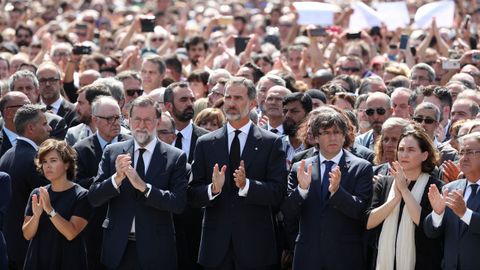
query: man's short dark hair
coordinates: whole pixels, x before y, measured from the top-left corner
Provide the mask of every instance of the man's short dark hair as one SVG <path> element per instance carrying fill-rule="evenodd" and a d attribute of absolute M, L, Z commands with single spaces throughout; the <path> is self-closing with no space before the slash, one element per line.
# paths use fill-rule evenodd
<path fill-rule="evenodd" d="M 167 68 L 174 70 L 178 73 L 182 74 L 182 64 L 178 58 L 175 54 L 173 54 L 168 56 L 163 59 Z"/>
<path fill-rule="evenodd" d="M 167 87 L 165 88 L 164 95 L 164 103 L 166 103 L 168 102 L 173 104 L 174 95 L 173 94 L 175 88 L 187 88 L 189 87 L 188 83 L 184 82 L 174 82 Z"/>
<path fill-rule="evenodd" d="M 38 104 L 26 104 L 19 108 L 16 113 L 14 119 L 14 124 L 17 134 L 21 135 L 21 136 L 25 135 L 26 129 L 28 125 L 37 121 L 40 116 L 40 113 L 42 113 L 46 111 L 46 107 Z"/>
<path fill-rule="evenodd" d="M 188 52 L 190 49 L 190 47 L 195 46 L 199 44 L 203 44 L 205 50 L 208 50 L 208 44 L 203 37 L 199 36 L 195 36 L 185 42 L 185 47 Z"/>
<path fill-rule="evenodd" d="M 258 66 L 252 62 L 248 62 L 243 65 L 242 66 L 242 67 L 246 67 L 252 71 L 252 73 L 255 85 L 259 81 L 260 79 L 260 78 L 264 76 L 264 74 L 262 70 L 261 70 L 259 66 Z"/>
<path fill-rule="evenodd" d="M 95 99 L 100 96 L 111 96 L 111 94 L 107 87 L 105 85 L 97 84 L 92 84 L 82 87 L 79 91 L 79 93 L 84 92 L 85 92 L 85 97 L 89 104 L 92 104 Z"/>
<path fill-rule="evenodd" d="M 300 102 L 306 114 L 307 114 L 313 109 L 312 100 L 310 96 L 304 93 L 300 92 L 296 92 L 288 95 L 284 97 L 283 102 L 283 106 L 296 101 Z"/>
<path fill-rule="evenodd" d="M 160 56 L 156 55 L 149 55 L 144 58 L 144 61 L 148 61 L 158 65 L 158 70 L 160 74 L 164 74 L 166 69 L 165 63 L 164 62 Z"/>

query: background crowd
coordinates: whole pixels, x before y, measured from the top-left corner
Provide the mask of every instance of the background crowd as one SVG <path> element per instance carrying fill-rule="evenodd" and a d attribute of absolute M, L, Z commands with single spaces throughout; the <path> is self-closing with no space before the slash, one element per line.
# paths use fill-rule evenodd
<path fill-rule="evenodd" d="M 411 22 L 392 30 L 388 18 L 382 23 L 369 18 L 361 27 L 355 23 L 362 10 L 376 5 L 368 0 L 359 4 L 334 0 L 331 22 L 320 25 L 305 23 L 305 11 L 292 1 L 215 1 L 137 0 L 45 1 L 12 0 L 0 2 L 0 269 L 374 269 L 385 270 L 440 269 L 480 269 L 476 255 L 480 242 L 480 82 L 480 58 L 479 39 L 480 7 L 476 1 L 459 0 L 450 5 L 453 18 L 430 16 L 422 25 L 414 18 L 420 7 L 432 1 L 405 1 Z"/>

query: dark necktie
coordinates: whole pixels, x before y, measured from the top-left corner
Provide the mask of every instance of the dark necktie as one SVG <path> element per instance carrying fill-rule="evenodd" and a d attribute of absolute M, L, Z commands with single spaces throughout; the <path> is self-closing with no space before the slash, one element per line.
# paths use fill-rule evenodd
<path fill-rule="evenodd" d="M 275 134 L 279 133 L 278 132 L 278 129 L 273 128 L 269 130 L 271 131 L 271 132 Z"/>
<path fill-rule="evenodd" d="M 329 189 L 328 191 L 329 183 L 329 173 L 330 173 L 335 162 L 331 161 L 324 161 L 323 163 L 325 164 L 325 168 L 322 180 L 322 186 L 321 190 L 322 198 L 322 202 L 326 202 L 329 196 Z"/>
<path fill-rule="evenodd" d="M 477 195 L 478 186 L 480 186 L 477 184 L 472 184 L 470 185 L 471 191 L 471 193 L 467 201 L 467 208 L 472 209 L 472 210 L 476 195 Z"/>
<path fill-rule="evenodd" d="M 183 136 L 181 132 L 178 132 L 176 136 L 175 147 L 181 150 L 182 150 L 182 140 Z"/>
<path fill-rule="evenodd" d="M 139 156 L 137 161 L 136 170 L 140 178 L 145 181 L 145 166 L 144 162 L 143 155 L 146 150 L 147 149 L 141 148 L 139 148 Z"/>
<path fill-rule="evenodd" d="M 241 154 L 240 153 L 240 142 L 238 136 L 241 132 L 240 130 L 235 130 L 235 135 L 233 139 L 231 144 L 229 157 L 230 161 L 230 171 L 233 176 L 233 172 L 239 167 Z"/>
<path fill-rule="evenodd" d="M 46 110 L 48 111 L 52 111 L 53 107 L 54 106 L 49 105 L 46 105 Z"/>

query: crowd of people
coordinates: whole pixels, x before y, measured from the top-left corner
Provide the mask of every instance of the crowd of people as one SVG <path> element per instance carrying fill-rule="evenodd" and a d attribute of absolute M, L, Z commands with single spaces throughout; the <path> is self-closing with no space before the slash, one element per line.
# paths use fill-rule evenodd
<path fill-rule="evenodd" d="M 299 12 L 291 1 L 173 1 L 169 0 L 75 1 L 12 0 L 0 2 L 0 269 L 169 269 L 192 270 L 360 269 L 371 270 L 480 269 L 477 250 L 480 245 L 480 62 L 479 38 L 480 6 L 469 0 L 455 1 L 453 27 L 439 27 L 445 18 L 434 17 L 424 30 L 412 24 L 392 31 L 382 24 L 354 30 L 350 21 L 355 12 L 350 3 L 337 3 L 340 7 L 330 26 L 302 25 Z M 419 7 L 429 1 L 406 1 L 411 18 Z"/>

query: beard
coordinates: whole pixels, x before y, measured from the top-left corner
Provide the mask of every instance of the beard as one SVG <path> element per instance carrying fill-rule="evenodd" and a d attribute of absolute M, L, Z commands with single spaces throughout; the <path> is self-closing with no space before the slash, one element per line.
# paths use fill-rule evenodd
<path fill-rule="evenodd" d="M 238 108 L 232 107 L 225 108 L 225 105 L 224 107 L 224 112 L 227 119 L 227 120 L 232 121 L 237 121 L 249 115 L 250 111 L 249 107 L 247 105 L 242 112 L 237 109 Z"/>
<path fill-rule="evenodd" d="M 292 120 L 290 119 L 286 119 L 283 121 L 283 125 L 284 133 L 285 135 L 292 136 L 296 135 L 299 126 L 300 125 L 296 123 Z"/>
<path fill-rule="evenodd" d="M 150 142 L 151 142 L 155 135 L 150 133 L 146 130 L 134 130 L 132 133 L 135 140 L 141 147 L 145 146 Z"/>
<path fill-rule="evenodd" d="M 173 109 L 173 113 L 174 115 L 179 121 L 184 122 L 190 121 L 193 117 L 194 113 L 193 107 L 187 107 L 183 112 L 178 110 L 174 107 Z"/>

